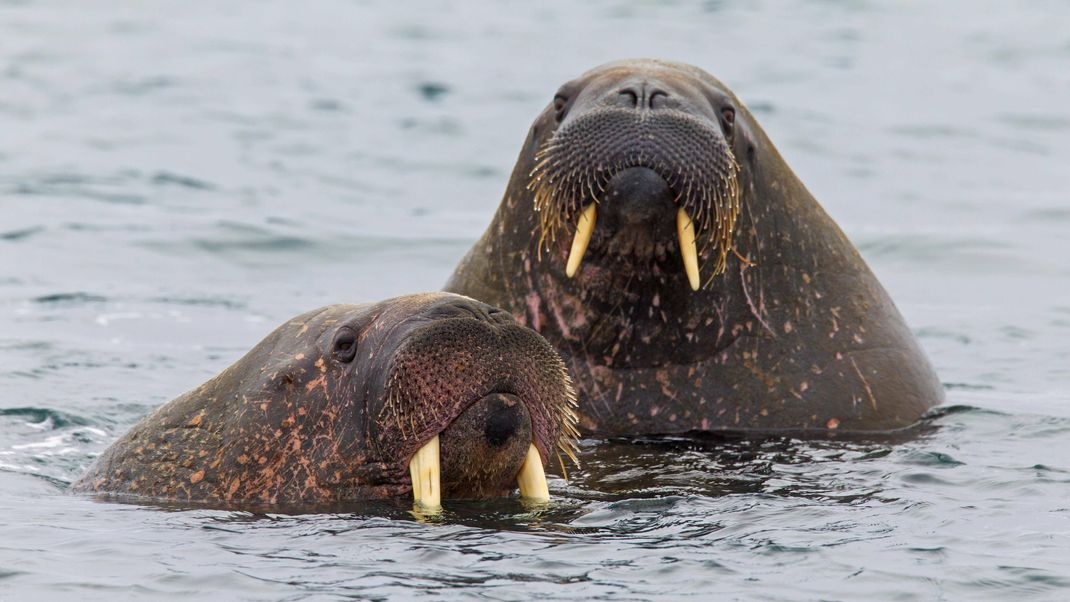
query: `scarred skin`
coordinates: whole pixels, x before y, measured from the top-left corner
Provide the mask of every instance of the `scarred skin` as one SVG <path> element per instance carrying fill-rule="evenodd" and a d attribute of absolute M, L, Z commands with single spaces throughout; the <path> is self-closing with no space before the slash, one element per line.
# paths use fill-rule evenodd
<path fill-rule="evenodd" d="M 555 351 L 538 335 L 517 325 L 509 314 L 459 295 L 436 293 L 395 298 L 375 304 L 329 306 L 296 317 L 275 330 L 244 357 L 201 386 L 160 407 L 111 445 L 73 486 L 74 491 L 123 494 L 149 498 L 216 502 L 315 503 L 411 496 L 408 462 L 415 451 L 437 434 L 442 434 L 443 488 L 448 497 L 486 497 L 506 495 L 515 488 L 515 477 L 530 443 L 536 444 L 545 465 L 565 440 L 574 395 L 565 369 Z M 457 418 L 462 415 L 479 417 L 482 400 L 504 397 L 515 407 L 510 415 L 524 422 L 515 429 L 516 439 L 496 447 L 470 437 L 474 421 Z M 479 473 L 468 474 L 456 466 L 479 465 Z"/>
<path fill-rule="evenodd" d="M 564 356 L 578 390 L 581 431 L 592 436 L 730 430 L 811 432 L 882 431 L 907 427 L 944 398 L 938 378 L 895 306 L 851 243 L 791 170 L 741 101 L 722 83 L 693 66 L 640 59 L 603 65 L 564 85 L 555 99 L 536 119 L 525 141 L 502 202 L 486 232 L 459 265 L 445 288 L 501 307 L 548 339 Z M 592 126 L 572 127 L 590 113 L 618 114 L 634 109 L 637 123 L 654 123 L 669 111 L 701 130 L 703 138 L 724 144 L 715 162 L 698 161 L 697 170 L 717 168 L 737 185 L 740 208 L 731 227 L 724 274 L 713 275 L 721 250 L 713 243 L 700 251 L 703 288 L 692 292 L 682 267 L 673 216 L 685 195 L 676 189 L 647 214 L 638 188 L 622 177 L 601 189 L 590 186 L 599 215 L 587 255 L 574 279 L 566 277 L 565 268 L 579 209 L 593 200 L 536 209 L 537 154 L 561 131 L 573 127 L 569 145 L 583 139 L 576 134 L 614 136 Z M 559 211 L 565 226 L 546 236 L 546 211 Z M 684 148 L 679 154 L 684 162 L 714 151 Z M 617 135 L 614 151 L 645 143 Z M 604 167 L 602 157 L 585 158 L 586 148 L 571 159 Z M 650 159 L 649 140 L 639 164 Z M 724 171 L 724 162 L 738 166 L 738 172 Z"/>

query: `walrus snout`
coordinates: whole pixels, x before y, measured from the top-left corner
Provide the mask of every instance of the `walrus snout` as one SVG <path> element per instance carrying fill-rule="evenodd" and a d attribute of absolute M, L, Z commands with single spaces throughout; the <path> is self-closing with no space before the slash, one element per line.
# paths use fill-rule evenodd
<path fill-rule="evenodd" d="M 548 500 L 544 463 L 557 450 L 571 456 L 574 434 L 573 393 L 561 358 L 539 335 L 517 324 L 511 315 L 470 299 L 456 297 L 428 307 L 411 328 L 398 334 L 402 338 L 384 373 L 384 404 L 375 411 L 375 438 L 384 456 L 395 458 L 409 468 L 415 502 L 427 507 L 439 507 L 443 498 L 480 498 L 502 496 L 519 487 L 522 498 Z"/>
<path fill-rule="evenodd" d="M 602 251 L 622 259 L 630 259 L 636 262 L 664 261 L 677 247 L 671 242 L 674 235 L 675 196 L 666 180 L 654 170 L 646 167 L 633 167 L 621 171 L 610 180 L 599 206 L 601 216 L 597 228 L 596 247 L 601 247 Z"/>
<path fill-rule="evenodd" d="M 620 269 L 640 278 L 669 272 L 650 265 L 650 259 L 663 259 L 667 251 L 679 249 L 681 258 L 676 271 L 683 271 L 692 291 L 702 287 L 701 267 L 704 259 L 712 264 L 712 275 L 723 274 L 740 206 L 740 167 L 733 150 L 735 109 L 712 91 L 688 84 L 677 70 L 654 65 L 643 69 L 611 69 L 564 85 L 552 103 L 555 126 L 541 139 L 526 188 L 533 193 L 534 209 L 539 214 L 540 242 L 569 239 L 557 232 L 575 226 L 564 272 L 570 279 L 577 274 L 597 228 L 604 233 L 595 238 L 595 246 L 609 238 L 608 254 L 629 260 Z M 624 192 L 624 200 L 613 209 L 613 189 Z M 620 223 L 601 225 L 610 215 L 606 211 L 615 211 Z M 653 229 L 651 223 L 668 223 L 667 228 Z M 617 268 L 604 265 L 593 273 Z M 619 183 L 621 177 L 631 181 L 630 186 Z M 653 219 L 651 212 L 661 209 L 661 215 Z"/>
<path fill-rule="evenodd" d="M 442 474 L 442 488 L 447 498 L 481 498 L 505 496 L 517 487 L 518 478 L 533 440 L 530 415 L 526 406 L 518 397 L 507 393 L 494 393 L 482 398 L 459 415 L 440 435 Z"/>
<path fill-rule="evenodd" d="M 649 168 L 640 166 L 626 169 L 617 174 L 609 181 L 602 203 L 603 215 L 607 217 L 609 227 L 624 227 L 634 225 L 645 225 L 655 227 L 661 224 L 671 225 L 671 220 L 664 218 L 671 217 L 675 208 L 674 195 L 665 179 L 655 171 Z M 671 234 L 671 226 L 666 232 Z"/>

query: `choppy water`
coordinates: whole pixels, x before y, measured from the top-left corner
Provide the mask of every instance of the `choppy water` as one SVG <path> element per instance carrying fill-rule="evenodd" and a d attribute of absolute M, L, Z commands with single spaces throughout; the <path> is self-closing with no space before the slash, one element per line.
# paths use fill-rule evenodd
<path fill-rule="evenodd" d="M 1063 2 L 753 2 L 440 3 L 366 2 L 43 2 L 0 0 L 0 599 L 113 598 L 323 599 L 469 595 L 494 599 L 662 598 L 733 599 L 1066 599 L 1070 594 L 1070 76 L 1070 6 Z M 313 514 L 263 514 L 102 503 L 64 494 L 64 487 L 113 439 L 154 407 L 216 373 L 286 318 L 319 305 L 437 289 L 490 218 L 530 121 L 563 81 L 602 61 L 636 55 L 691 61 L 721 77 L 749 104 L 793 167 L 862 251 L 921 339 L 947 386 L 949 401 L 908 440 L 584 442 L 582 471 L 551 484 L 557 504 L 534 512 L 514 502 L 451 504 L 443 520 L 422 525 L 400 504 L 366 504 Z"/>

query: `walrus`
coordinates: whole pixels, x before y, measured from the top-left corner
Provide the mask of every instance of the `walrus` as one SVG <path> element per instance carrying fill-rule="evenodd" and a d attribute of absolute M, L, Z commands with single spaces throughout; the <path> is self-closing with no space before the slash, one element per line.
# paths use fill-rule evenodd
<path fill-rule="evenodd" d="M 575 396 L 562 360 L 544 338 L 517 324 L 507 312 L 458 295 L 435 293 L 400 297 L 373 304 L 329 306 L 298 316 L 279 327 L 238 361 L 201 386 L 161 406 L 112 444 L 73 486 L 75 492 L 99 492 L 169 500 L 239 503 L 295 504 L 393 498 L 412 494 L 416 502 L 431 509 L 439 506 L 442 498 L 483 498 L 509 495 L 517 486 L 525 499 L 548 500 L 544 466 L 552 455 L 574 457 Z"/>
<path fill-rule="evenodd" d="M 501 203 L 487 230 L 462 260 L 444 288 L 503 308 L 548 339 L 564 356 L 578 390 L 581 433 L 605 436 L 728 430 L 814 433 L 884 431 L 908 427 L 944 397 L 940 381 L 897 309 L 858 252 L 789 167 L 745 106 L 725 85 L 698 67 L 655 60 L 628 60 L 599 66 L 562 86 L 531 127 Z"/>

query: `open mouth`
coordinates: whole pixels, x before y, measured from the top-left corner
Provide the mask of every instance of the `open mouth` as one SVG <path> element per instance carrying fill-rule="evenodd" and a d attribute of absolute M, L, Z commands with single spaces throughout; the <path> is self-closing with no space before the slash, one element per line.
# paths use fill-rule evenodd
<path fill-rule="evenodd" d="M 704 259 L 713 263 L 709 279 L 724 272 L 728 254 L 732 248 L 732 233 L 740 210 L 739 167 L 723 135 L 705 121 L 680 111 L 636 112 L 610 108 L 591 111 L 564 125 L 547 140 L 536 156 L 528 187 L 534 194 L 535 209 L 540 215 L 540 246 L 553 242 L 559 231 L 572 226 L 574 230 L 565 268 L 566 277 L 572 278 L 579 272 L 602 212 L 612 210 L 606 192 L 622 174 L 639 169 L 655 174 L 668 188 L 680 260 L 690 288 L 695 291 L 703 287 L 702 264 Z"/>

